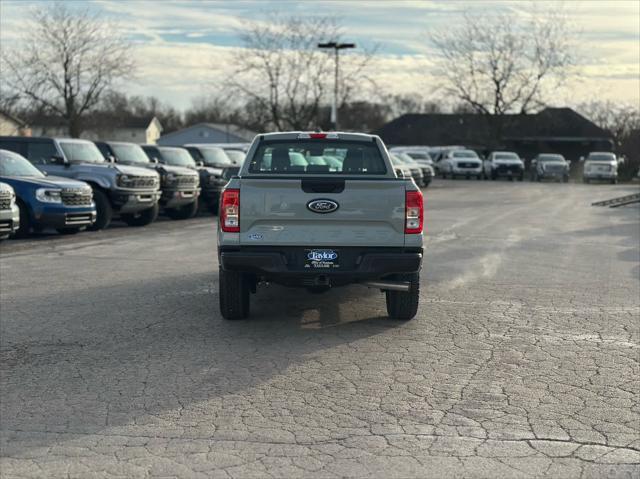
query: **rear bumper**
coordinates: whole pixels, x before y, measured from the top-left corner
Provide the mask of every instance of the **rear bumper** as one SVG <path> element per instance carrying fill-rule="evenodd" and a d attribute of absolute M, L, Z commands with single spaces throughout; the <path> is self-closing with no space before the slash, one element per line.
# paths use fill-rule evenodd
<path fill-rule="evenodd" d="M 314 278 L 322 276 L 329 278 L 332 285 L 338 285 L 383 278 L 391 275 L 416 272 L 420 270 L 423 256 L 421 248 L 352 248 L 328 247 L 319 249 L 332 249 L 338 251 L 340 256 L 340 268 L 327 269 L 323 268 L 304 269 L 305 248 L 293 247 L 278 248 L 274 247 L 245 248 L 220 249 L 219 259 L 222 269 L 252 273 L 271 281 L 297 286 L 306 286 L 313 283 Z"/>

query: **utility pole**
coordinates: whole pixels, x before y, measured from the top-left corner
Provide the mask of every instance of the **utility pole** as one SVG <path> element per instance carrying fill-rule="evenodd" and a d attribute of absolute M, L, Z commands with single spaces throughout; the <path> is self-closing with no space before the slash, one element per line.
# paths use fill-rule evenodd
<path fill-rule="evenodd" d="M 335 57 L 335 69 L 334 88 L 334 92 L 331 113 L 331 122 L 333 131 L 338 129 L 338 108 L 339 70 L 339 51 L 343 49 L 355 48 L 357 46 L 353 43 L 347 43 L 327 42 L 325 43 L 319 43 L 317 46 L 322 49 L 334 49 Z"/>

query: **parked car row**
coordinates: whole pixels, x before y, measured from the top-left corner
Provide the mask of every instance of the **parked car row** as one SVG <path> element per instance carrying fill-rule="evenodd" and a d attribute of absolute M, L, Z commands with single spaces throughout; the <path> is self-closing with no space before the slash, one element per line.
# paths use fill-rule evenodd
<path fill-rule="evenodd" d="M 532 181 L 555 180 L 565 182 L 569 182 L 570 164 L 562 155 L 553 153 L 541 153 L 531 159 L 528 173 L 526 169 L 525 162 L 517 153 L 509 151 L 492 151 L 484 157 L 479 156 L 476 151 L 457 145 L 437 147 L 417 146 L 392 147 L 389 150 L 392 155 L 405 155 L 410 156 L 416 161 L 429 162 L 435 174 L 443 178 L 471 178 L 496 180 L 500 178 L 506 178 L 511 180 L 523 181 L 527 174 Z M 588 183 L 594 181 L 605 181 L 616 184 L 618 176 L 617 170 L 620 161 L 613 152 L 592 152 L 585 158 L 580 159 L 584 163 L 583 172 L 583 182 Z"/>
<path fill-rule="evenodd" d="M 131 226 L 144 226 L 152 222 L 161 214 L 177 220 L 193 217 L 201 205 L 213 213 L 217 212 L 220 192 L 231 177 L 237 173 L 244 158 L 243 144 L 225 145 L 229 150 L 218 145 L 186 145 L 182 147 L 169 147 L 121 142 L 95 142 L 74 139 L 35 137 L 0 137 L 0 239 L 12 235 L 20 237 L 49 228 L 64 234 L 76 233 L 84 229 L 97 230 L 107 228 L 115 216 Z"/>

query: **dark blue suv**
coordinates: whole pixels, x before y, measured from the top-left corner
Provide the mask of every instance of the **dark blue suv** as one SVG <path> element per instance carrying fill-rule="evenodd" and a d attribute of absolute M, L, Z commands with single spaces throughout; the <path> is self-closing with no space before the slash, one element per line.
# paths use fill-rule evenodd
<path fill-rule="evenodd" d="M 27 235 L 33 230 L 38 231 L 48 228 L 53 228 L 64 234 L 70 234 L 75 233 L 93 224 L 96 219 L 96 208 L 93 200 L 91 187 L 84 182 L 65 178 L 47 176 L 19 154 L 9 151 L 0 149 L 0 181 L 12 186 L 16 195 L 16 202 L 20 211 L 20 225 L 16 235 L 22 237 Z"/>

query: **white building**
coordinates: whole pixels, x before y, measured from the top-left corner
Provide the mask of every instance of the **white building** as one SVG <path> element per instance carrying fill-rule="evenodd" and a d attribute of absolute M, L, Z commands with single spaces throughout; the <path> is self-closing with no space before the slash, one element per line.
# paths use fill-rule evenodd
<path fill-rule="evenodd" d="M 121 120 L 100 121 L 101 126 L 97 127 L 90 127 L 82 132 L 81 138 L 96 141 L 121 141 L 126 142 L 155 144 L 160 137 L 162 132 L 162 127 L 158 119 L 155 116 L 150 118 L 149 117 L 129 118 Z M 32 136 L 68 137 L 68 130 L 58 119 L 48 119 L 46 120 L 37 122 L 32 127 Z"/>

